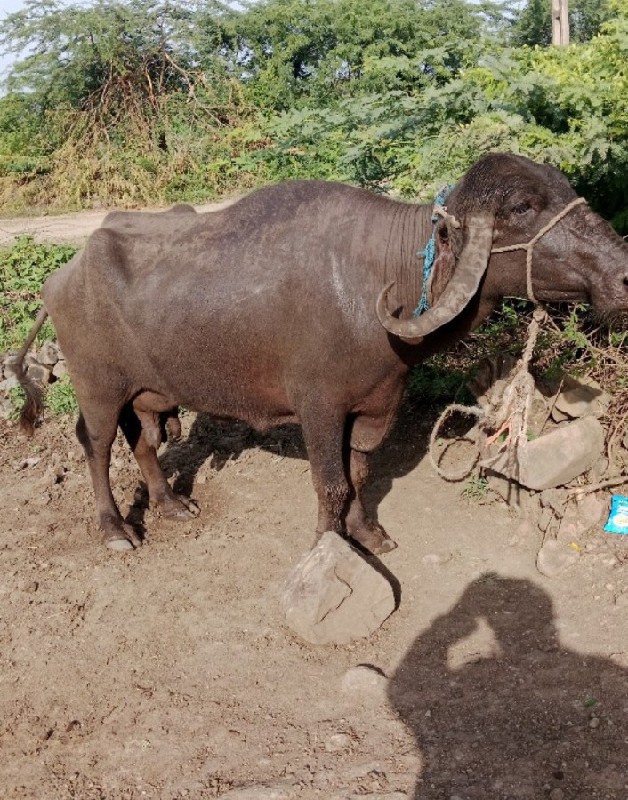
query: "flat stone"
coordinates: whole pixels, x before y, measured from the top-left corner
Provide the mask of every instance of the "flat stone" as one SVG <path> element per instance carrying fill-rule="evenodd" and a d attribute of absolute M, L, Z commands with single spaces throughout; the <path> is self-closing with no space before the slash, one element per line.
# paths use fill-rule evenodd
<path fill-rule="evenodd" d="M 291 795 L 285 787 L 257 785 L 244 788 L 230 790 L 220 797 L 230 800 L 290 800 Z"/>
<path fill-rule="evenodd" d="M 397 791 L 381 793 L 380 792 L 374 793 L 356 793 L 350 792 L 332 795 L 328 797 L 328 800 L 409 800 L 409 795 L 403 792 Z"/>
<path fill-rule="evenodd" d="M 575 549 L 564 543 L 554 540 L 547 540 L 537 554 L 536 566 L 539 572 L 549 578 L 553 578 L 558 576 L 574 564 L 579 558 L 579 554 Z"/>
<path fill-rule="evenodd" d="M 558 538 L 562 540 L 571 540 L 584 534 L 599 524 L 608 512 L 608 503 L 592 492 L 576 498 L 574 502 L 570 503 L 560 524 Z"/>
<path fill-rule="evenodd" d="M 48 384 L 52 372 L 46 367 L 40 364 L 36 363 L 29 366 L 27 372 L 28 376 L 43 385 Z"/>
<path fill-rule="evenodd" d="M 554 422 L 559 423 L 564 422 L 571 418 L 569 416 L 558 409 L 554 405 L 551 411 L 551 418 Z"/>
<path fill-rule="evenodd" d="M 59 349 L 55 342 L 50 341 L 46 341 L 39 350 L 37 357 L 38 362 L 43 365 L 53 367 L 59 360 Z"/>
<path fill-rule="evenodd" d="M 343 677 L 342 682 L 342 689 L 344 693 L 375 696 L 379 698 L 384 698 L 387 684 L 387 678 L 375 668 L 364 665 L 359 665 L 348 670 Z"/>
<path fill-rule="evenodd" d="M 394 594 L 390 582 L 378 572 L 352 547 L 336 533 L 326 532 L 312 550 L 303 556 L 288 576 L 282 590 L 281 602 L 288 626 L 306 641 L 316 644 L 344 644 L 368 636 L 380 627 L 395 608 Z"/>
<path fill-rule="evenodd" d="M 604 443 L 604 431 L 599 421 L 592 416 L 587 416 L 564 425 L 538 438 L 526 443 L 519 455 L 519 469 L 517 480 L 521 485 L 534 490 L 543 490 L 567 484 L 576 477 L 589 470 L 602 454 Z M 493 471 L 507 476 L 510 467 L 505 453 L 489 467 Z"/>
<path fill-rule="evenodd" d="M 15 363 L 17 359 L 17 354 L 8 354 L 3 361 L 3 371 L 5 376 L 13 375 L 15 370 Z"/>
<path fill-rule="evenodd" d="M 59 362 L 58 347 L 52 342 L 46 342 L 37 352 L 36 357 L 37 363 L 47 367 L 51 370 L 54 365 Z"/>
<path fill-rule="evenodd" d="M 2 382 L 2 390 L 6 393 L 20 385 L 18 380 L 14 373 L 11 371 L 5 373 L 6 377 Z"/>
<path fill-rule="evenodd" d="M 559 412 L 571 418 L 580 418 L 587 415 L 592 415 L 598 417 L 603 415 L 608 407 L 611 398 L 609 394 L 603 391 L 598 383 L 589 379 L 578 380 L 570 377 L 564 379 L 562 390 L 556 399 L 554 408 Z"/>
<path fill-rule="evenodd" d="M 59 360 L 52 369 L 52 375 L 57 379 L 61 378 L 67 374 L 67 368 L 65 360 Z"/>
<path fill-rule="evenodd" d="M 347 733 L 335 733 L 330 736 L 325 743 L 325 749 L 329 752 L 337 752 L 349 749 L 351 747 L 352 739 Z"/>
<path fill-rule="evenodd" d="M 19 381 L 14 372 L 7 372 L 4 382 L 5 387 L 5 391 L 8 391 L 12 389 L 16 388 L 20 385 Z"/>

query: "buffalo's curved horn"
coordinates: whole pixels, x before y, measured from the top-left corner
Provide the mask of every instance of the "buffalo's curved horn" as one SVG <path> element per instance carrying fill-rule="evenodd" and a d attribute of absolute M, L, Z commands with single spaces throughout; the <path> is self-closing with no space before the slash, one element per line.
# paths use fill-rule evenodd
<path fill-rule="evenodd" d="M 376 305 L 377 316 L 384 328 L 392 334 L 410 343 L 418 343 L 426 336 L 453 319 L 464 309 L 476 292 L 487 267 L 492 245 L 494 216 L 487 213 L 469 213 L 464 222 L 464 244 L 453 276 L 435 305 L 418 317 L 402 320 L 392 316 L 387 307 L 387 296 L 394 282 L 389 284 L 380 292 Z"/>

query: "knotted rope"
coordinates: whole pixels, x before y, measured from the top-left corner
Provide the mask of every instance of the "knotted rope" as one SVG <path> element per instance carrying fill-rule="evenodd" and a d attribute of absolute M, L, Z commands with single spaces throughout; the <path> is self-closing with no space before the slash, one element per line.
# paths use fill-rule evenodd
<path fill-rule="evenodd" d="M 528 242 L 490 249 L 492 254 L 522 250 L 526 250 L 526 284 L 528 299 L 536 304 L 529 327 L 525 349 L 502 396 L 499 406 L 488 411 L 477 406 L 463 406 L 455 404 L 448 406 L 435 422 L 430 439 L 429 456 L 433 467 L 440 476 L 450 481 L 459 481 L 467 477 L 479 461 L 481 467 L 490 468 L 507 449 L 507 461 L 506 472 L 511 479 L 517 475 L 520 451 L 527 442 L 528 421 L 529 409 L 535 386 L 529 367 L 540 328 L 549 316 L 534 294 L 532 283 L 532 262 L 534 245 L 575 207 L 586 202 L 585 198 L 576 198 L 557 214 Z M 446 419 L 455 412 L 476 416 L 478 420 L 479 438 L 478 449 L 472 462 L 461 470 L 452 473 L 444 470 L 438 464 L 433 452 L 440 429 Z M 489 458 L 485 458 L 486 448 L 497 440 L 507 430 L 508 435 L 496 454 Z M 495 431 L 491 436 L 486 435 L 488 430 Z"/>

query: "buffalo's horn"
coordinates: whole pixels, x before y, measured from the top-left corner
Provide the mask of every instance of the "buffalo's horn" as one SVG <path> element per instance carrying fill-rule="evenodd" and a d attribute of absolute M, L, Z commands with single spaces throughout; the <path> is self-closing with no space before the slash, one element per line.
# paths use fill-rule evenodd
<path fill-rule="evenodd" d="M 388 284 L 380 293 L 376 306 L 376 313 L 383 327 L 392 334 L 411 343 L 418 343 L 426 336 L 453 319 L 464 309 L 476 292 L 487 267 L 492 245 L 494 219 L 493 215 L 485 213 L 472 213 L 467 215 L 464 224 L 464 245 L 452 277 L 442 294 L 433 307 L 417 317 L 401 320 L 391 315 L 387 306 L 387 296 L 393 283 Z"/>

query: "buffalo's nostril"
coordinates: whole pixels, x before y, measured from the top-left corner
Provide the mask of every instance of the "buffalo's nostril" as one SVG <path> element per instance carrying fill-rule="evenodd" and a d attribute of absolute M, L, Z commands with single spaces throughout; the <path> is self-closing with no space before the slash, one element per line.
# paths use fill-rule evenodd
<path fill-rule="evenodd" d="M 628 274 L 624 276 L 623 281 L 625 287 L 628 288 Z"/>

